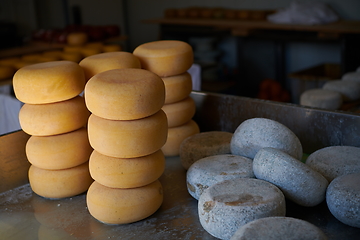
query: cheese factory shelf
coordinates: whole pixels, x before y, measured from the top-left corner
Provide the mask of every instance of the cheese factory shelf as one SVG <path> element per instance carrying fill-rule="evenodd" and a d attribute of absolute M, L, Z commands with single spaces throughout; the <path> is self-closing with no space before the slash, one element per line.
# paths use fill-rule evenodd
<path fill-rule="evenodd" d="M 27 170 L 29 166 L 25 154 L 25 145 L 29 136 L 20 130 L 14 133 L 0 136 L 0 227 L 1 237 L 8 240 L 17 239 L 51 239 L 77 239 L 197 239 L 215 239 L 201 227 L 197 214 L 197 201 L 187 192 L 186 183 L 186 171 L 181 165 L 179 157 L 170 157 L 166 159 L 166 169 L 160 180 L 163 185 L 164 195 L 164 202 L 156 213 L 141 221 L 124 225 L 106 225 L 94 219 L 89 213 L 86 207 L 86 194 L 58 200 L 51 200 L 40 197 L 33 193 L 27 181 Z M 264 117 L 279 121 L 287 126 L 297 134 L 303 146 L 305 153 L 310 153 L 322 147 L 333 145 L 350 145 L 360 147 L 360 115 L 302 107 L 292 104 L 284 104 L 268 101 L 213 93 L 193 92 L 191 95 L 196 102 L 197 110 L 194 120 L 197 121 L 202 131 L 220 130 L 233 132 L 242 121 L 255 117 Z M 329 239 L 357 239 L 360 234 L 360 229 L 344 225 L 332 216 L 324 202 L 315 207 L 302 207 L 287 200 L 287 216 L 303 219 L 312 223 L 322 229 Z"/>

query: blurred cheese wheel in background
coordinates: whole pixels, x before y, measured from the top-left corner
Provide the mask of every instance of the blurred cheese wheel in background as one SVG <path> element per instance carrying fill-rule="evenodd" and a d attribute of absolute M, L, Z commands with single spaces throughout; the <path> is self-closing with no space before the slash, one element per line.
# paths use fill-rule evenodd
<path fill-rule="evenodd" d="M 82 47 L 80 51 L 83 56 L 83 57 L 87 57 L 98 54 L 102 52 L 102 49 L 101 48 L 93 47 Z"/>
<path fill-rule="evenodd" d="M 187 43 L 182 41 L 174 40 L 161 40 L 159 41 L 149 42 L 138 46 L 133 52 L 140 60 L 142 68 L 150 71 L 162 77 L 177 75 L 186 72 L 190 68 L 193 63 L 193 51 L 191 46 Z"/>
<path fill-rule="evenodd" d="M 93 181 L 90 175 L 88 165 L 88 161 L 78 166 L 71 168 L 60 170 L 47 170 L 35 167 L 34 165 L 31 165 L 29 169 L 29 182 L 32 189 L 35 193 L 43 197 L 48 198 L 62 198 L 74 196 L 82 193 L 86 191 L 89 187 Z"/>
<path fill-rule="evenodd" d="M 52 103 L 70 99 L 80 94 L 84 90 L 85 84 L 85 78 L 83 70 L 78 64 L 70 61 L 54 61 L 52 62 L 48 62 L 35 64 L 23 67 L 14 74 L 13 81 L 13 87 L 17 99 L 25 103 L 34 104 Z"/>
<path fill-rule="evenodd" d="M 86 107 L 83 97 L 78 96 L 76 97 L 65 101 L 47 104 L 24 104 L 19 112 L 19 121 L 23 131 L 30 135 L 43 136 L 55 135 L 73 131 L 82 127 L 86 126 L 87 121 L 90 113 Z"/>
<path fill-rule="evenodd" d="M 168 130 L 166 114 L 161 110 L 155 114 L 145 118 L 133 120 L 128 120 L 124 121 L 120 120 L 110 120 L 99 117 L 93 114 L 89 117 L 88 124 L 88 130 L 89 140 L 92 147 L 99 152 L 107 156 L 122 158 L 133 158 L 148 155 L 157 151 L 165 144 Z"/>
<path fill-rule="evenodd" d="M 14 73 L 15 73 L 15 68 L 10 66 L 6 66 L 0 65 L 0 80 L 5 79 L 10 79 L 12 78 Z"/>
<path fill-rule="evenodd" d="M 75 46 L 80 46 L 86 44 L 88 40 L 88 35 L 84 32 L 72 32 L 67 35 L 67 44 Z"/>
<path fill-rule="evenodd" d="M 19 61 L 20 61 L 20 58 L 18 57 L 8 57 L 6 58 L 0 59 L 0 65 L 5 66 L 10 66 L 14 67 L 14 64 Z"/>
<path fill-rule="evenodd" d="M 63 52 L 61 55 L 61 59 L 63 60 L 70 61 L 78 63 L 83 59 L 83 55 L 79 52 Z"/>
<path fill-rule="evenodd" d="M 194 100 L 189 96 L 183 100 L 173 103 L 169 104 L 165 104 L 162 108 L 162 109 L 165 113 L 167 115 L 168 121 L 168 126 L 169 128 L 174 127 L 176 127 L 184 124 L 191 120 L 194 115 L 196 111 L 196 108 Z"/>
<path fill-rule="evenodd" d="M 157 180 L 152 183 L 142 187 L 125 189 L 117 188 L 110 188 L 102 185 L 95 181 L 91 185 L 88 190 L 86 199 L 89 212 L 94 218 L 101 222 L 109 224 L 124 224 L 138 221 L 150 216 L 158 210 L 163 201 L 163 191 L 161 183 Z"/>
<path fill-rule="evenodd" d="M 61 58 L 63 51 L 59 50 L 48 50 L 50 51 L 46 51 L 42 53 L 42 56 L 52 56 L 56 57 Z"/>
<path fill-rule="evenodd" d="M 63 47 L 63 51 L 66 52 L 72 52 L 81 53 L 82 46 L 75 46 L 67 45 Z"/>
<path fill-rule="evenodd" d="M 94 114 L 102 118 L 117 120 L 130 120 L 143 118 L 156 113 L 162 108 L 165 98 L 165 87 L 163 82 L 160 77 L 153 73 L 143 69 L 125 68 L 123 69 L 114 69 L 99 73 L 92 77 L 87 83 L 85 87 L 85 98 L 88 109 Z"/>
<path fill-rule="evenodd" d="M 164 82 L 166 91 L 165 104 L 169 104 L 172 103 L 177 102 L 186 98 L 191 93 L 192 89 L 192 80 L 191 75 L 187 72 L 181 74 L 162 78 L 163 82 Z"/>
<path fill-rule="evenodd" d="M 121 51 L 122 49 L 122 47 L 118 44 L 106 44 L 102 47 L 102 51 L 105 52 L 112 52 Z"/>
<path fill-rule="evenodd" d="M 109 70 L 115 69 L 130 68 L 141 68 L 140 62 L 138 58 L 131 53 L 127 52 L 111 52 L 107 53 L 101 53 L 87 57 L 80 61 L 79 65 L 84 69 L 85 77 L 87 80 L 94 76 L 95 74 Z"/>
<path fill-rule="evenodd" d="M 58 135 L 48 136 L 31 136 L 26 144 L 26 155 L 29 162 L 39 168 L 53 170 L 71 168 L 79 165 L 88 161 L 93 150 L 90 145 L 86 128 L 80 128 L 80 129 L 70 132 Z"/>
<path fill-rule="evenodd" d="M 21 60 L 26 61 L 31 61 L 35 62 L 38 61 L 38 60 L 41 55 L 40 53 L 35 53 L 33 54 L 26 54 L 21 56 Z"/>
<path fill-rule="evenodd" d="M 89 164 L 90 174 L 94 180 L 105 186 L 113 188 L 131 188 L 144 186 L 153 182 L 161 176 L 165 168 L 165 157 L 161 150 L 159 150 L 152 154 L 136 158 L 115 158 L 103 155 L 94 150 L 90 157 Z"/>

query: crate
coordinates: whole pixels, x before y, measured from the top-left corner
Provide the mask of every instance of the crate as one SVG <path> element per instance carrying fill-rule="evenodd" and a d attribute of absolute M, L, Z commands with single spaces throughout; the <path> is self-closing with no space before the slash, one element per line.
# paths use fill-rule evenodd
<path fill-rule="evenodd" d="M 291 88 L 292 102 L 298 104 L 300 100 L 300 96 L 304 91 L 315 88 L 321 88 L 327 81 L 339 79 L 341 78 L 341 68 L 340 64 L 330 63 L 326 63 L 318 65 L 313 67 L 295 72 L 288 75 L 291 81 Z"/>

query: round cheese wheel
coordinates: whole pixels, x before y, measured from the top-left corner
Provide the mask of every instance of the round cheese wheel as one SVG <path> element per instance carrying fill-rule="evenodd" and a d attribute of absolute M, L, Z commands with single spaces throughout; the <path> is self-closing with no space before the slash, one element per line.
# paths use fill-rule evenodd
<path fill-rule="evenodd" d="M 87 128 L 80 128 L 80 129 L 70 132 L 58 135 L 48 136 L 31 136 L 26 144 L 26 155 L 29 162 L 39 168 L 47 169 L 51 170 L 71 168 L 79 165 L 88 161 L 92 150 L 88 140 Z"/>
<path fill-rule="evenodd" d="M 178 102 L 169 104 L 165 104 L 162 108 L 162 109 L 165 113 L 167 115 L 168 121 L 168 127 L 170 128 L 179 126 L 184 124 L 191 120 L 194 115 L 196 111 L 196 107 L 194 101 L 190 96 L 186 98 L 185 99 Z"/>
<path fill-rule="evenodd" d="M 165 157 L 161 150 L 159 150 L 152 154 L 136 158 L 115 158 L 103 155 L 94 150 L 90 158 L 89 165 L 90 173 L 93 179 L 103 185 L 112 188 L 132 188 L 144 186 L 153 182 L 161 176 L 165 168 Z"/>
<path fill-rule="evenodd" d="M 162 79 L 165 85 L 166 93 L 165 100 L 165 104 L 168 104 L 177 102 L 182 100 L 189 96 L 192 90 L 192 80 L 191 75 L 187 72 L 185 72 L 185 73 L 177 75 L 167 77 L 163 77 Z"/>
<path fill-rule="evenodd" d="M 198 212 L 200 223 L 205 230 L 213 236 L 222 239 L 230 239 L 240 227 L 254 220 L 266 217 L 281 216 L 285 216 L 286 208 L 284 195 L 276 186 L 268 182 L 262 180 L 251 178 L 238 178 L 236 179 L 226 180 L 215 184 L 205 190 L 200 197 L 198 203 Z"/>
<path fill-rule="evenodd" d="M 272 148 L 263 148 L 256 154 L 253 160 L 253 170 L 256 178 L 264 180 L 274 184 L 281 189 L 285 196 L 286 197 L 301 206 L 310 207 L 318 205 L 325 199 L 325 195 L 328 184 L 328 181 L 320 174 L 302 162 L 286 153 L 278 149 Z"/>
<path fill-rule="evenodd" d="M 19 58 L 21 57 L 8 57 L 0 59 L 0 65 L 5 66 L 9 66 L 14 67 L 14 64 L 22 59 Z"/>
<path fill-rule="evenodd" d="M 103 51 L 102 50 L 101 48 L 91 47 L 82 47 L 80 50 L 80 51 L 83 56 L 84 57 L 88 57 L 94 55 L 99 54 Z"/>
<path fill-rule="evenodd" d="M 132 53 L 139 58 L 141 63 L 142 68 L 150 71 L 162 77 L 171 76 L 181 74 L 185 72 L 190 68 L 193 63 L 193 51 L 191 46 L 187 43 L 182 41 L 174 40 L 161 40 L 159 41 L 149 42 L 138 46 Z"/>
<path fill-rule="evenodd" d="M 248 223 L 239 228 L 231 238 L 231 240 L 261 240 L 265 239 L 269 240 L 290 239 L 304 239 L 323 240 L 327 240 L 328 238 L 321 229 L 314 225 L 306 221 L 299 219 L 288 217 L 264 217 L 266 218 L 261 218 Z"/>
<path fill-rule="evenodd" d="M 59 170 L 48 170 L 39 168 L 33 165 L 30 166 L 28 176 L 30 185 L 33 191 L 40 196 L 47 198 L 54 198 L 54 199 L 74 196 L 82 193 L 86 191 L 89 187 L 93 181 L 90 175 L 88 165 L 88 161 L 78 166 L 71 168 Z"/>
<path fill-rule="evenodd" d="M 323 89 L 339 92 L 342 95 L 343 101 L 354 101 L 360 99 L 360 82 L 354 81 L 333 80 L 332 80 L 327 82 L 323 85 Z"/>
<path fill-rule="evenodd" d="M 42 56 L 52 56 L 57 57 L 61 59 L 63 51 L 59 50 L 49 50 L 44 52 L 43 51 Z"/>
<path fill-rule="evenodd" d="M 29 61 L 19 60 L 18 62 L 14 63 L 14 67 L 17 71 L 18 70 L 26 66 L 33 65 L 33 64 L 37 64 L 40 62 L 34 61 Z"/>
<path fill-rule="evenodd" d="M 140 119 L 123 121 L 124 120 L 110 120 L 99 117 L 93 114 L 89 117 L 88 124 L 88 130 L 89 140 L 92 147 L 103 155 L 121 158 L 133 158 L 148 155 L 157 151 L 165 144 L 168 130 L 167 123 L 167 119 L 165 113 L 161 110 L 155 114 L 145 118 Z"/>
<path fill-rule="evenodd" d="M 15 72 L 15 68 L 11 66 L 8 66 L 0 65 L 0 80 L 7 79 L 11 79 L 13 76 Z"/>
<path fill-rule="evenodd" d="M 248 158 L 240 156 L 228 154 L 222 154 L 218 155 L 215 155 L 203 158 L 197 161 L 191 165 L 186 174 L 186 178 L 187 188 L 191 196 L 198 200 L 203 191 L 213 185 L 219 182 L 226 180 L 237 178 L 254 178 L 255 176 L 252 169 L 252 160 Z"/>
<path fill-rule="evenodd" d="M 105 52 L 115 52 L 122 51 L 122 47 L 118 44 L 106 44 L 102 47 L 102 51 Z"/>
<path fill-rule="evenodd" d="M 83 58 L 82 54 L 79 52 L 63 52 L 61 56 L 62 61 L 63 60 L 70 61 L 77 63 L 79 63 Z"/>
<path fill-rule="evenodd" d="M 125 189 L 119 188 L 110 188 L 102 185 L 95 180 L 88 190 L 86 200 L 88 209 L 91 215 L 96 219 L 104 223 L 111 224 L 124 224 L 139 221 L 150 216 L 158 210 L 163 201 L 163 189 L 159 179 L 142 187 Z"/>
<path fill-rule="evenodd" d="M 200 159 L 210 156 L 224 154 L 230 154 L 230 144 L 233 134 L 228 132 L 220 131 L 210 131 L 208 132 L 204 132 L 195 134 L 187 138 L 181 143 L 180 148 L 180 159 L 182 164 L 185 169 L 187 169 L 195 162 Z"/>
<path fill-rule="evenodd" d="M 165 87 L 163 82 L 160 77 L 153 73 L 143 69 L 126 68 L 122 69 L 114 69 L 99 73 L 92 77 L 87 83 L 85 87 L 85 98 L 88 109 L 94 114 L 103 118 L 115 120 L 131 120 L 143 118 L 154 114 L 160 110 L 164 104 L 165 96 Z"/>
<path fill-rule="evenodd" d="M 80 128 L 86 126 L 90 113 L 86 107 L 84 97 L 79 96 L 65 101 L 46 104 L 24 104 L 19 112 L 19 121 L 23 131 L 30 135 L 43 136 L 55 135 L 70 132 Z"/>
<path fill-rule="evenodd" d="M 21 56 L 21 60 L 31 62 L 38 62 L 38 58 L 42 55 L 39 53 L 34 53 L 32 54 L 26 54 Z"/>
<path fill-rule="evenodd" d="M 67 53 L 81 53 L 82 46 L 74 46 L 70 45 L 66 45 L 63 47 L 63 51 Z"/>
<path fill-rule="evenodd" d="M 311 89 L 302 93 L 300 97 L 300 105 L 304 105 L 305 106 L 321 108 L 331 110 L 335 110 L 339 109 L 342 105 L 343 102 L 341 94 L 335 91 L 328 90 L 324 89 Z"/>
<path fill-rule="evenodd" d="M 168 131 L 167 140 L 163 147 L 161 148 L 165 156 L 169 157 L 172 156 L 178 156 L 180 152 L 180 146 L 183 141 L 187 138 L 191 136 L 200 132 L 199 126 L 198 125 L 195 121 L 191 120 L 190 121 L 180 126 L 171 128 L 168 128 Z"/>
<path fill-rule="evenodd" d="M 342 78 L 343 81 L 351 81 L 360 82 L 360 71 L 357 71 L 353 72 L 349 72 L 343 75 Z M 359 68 L 360 70 L 360 67 Z"/>
<path fill-rule="evenodd" d="M 22 102 L 32 104 L 40 104 L 57 102 L 73 98 L 78 95 L 84 90 L 85 84 L 85 77 L 82 68 L 76 63 L 68 61 L 55 61 L 51 62 L 40 63 L 27 66 L 20 69 L 16 72 L 13 78 L 13 86 L 16 97 Z"/>
<path fill-rule="evenodd" d="M 360 147 L 348 146 L 330 146 L 318 150 L 310 154 L 306 160 L 306 164 L 313 169 L 321 174 L 330 182 L 334 179 L 340 176 L 353 173 L 360 172 L 360 159 L 359 161 L 360 153 Z"/>
<path fill-rule="evenodd" d="M 141 68 L 140 62 L 138 58 L 131 53 L 127 52 L 111 52 L 107 53 L 101 53 L 87 57 L 80 61 L 79 65 L 84 69 L 85 77 L 87 80 L 94 76 L 95 74 L 109 70 L 115 69 L 130 68 Z"/>
<path fill-rule="evenodd" d="M 301 159 L 303 155 L 301 142 L 295 134 L 288 128 L 284 125 L 276 121 L 270 119 L 264 118 L 253 118 L 244 121 L 238 126 L 233 135 L 230 145 L 231 153 L 237 155 L 248 157 L 252 159 L 261 148 L 268 147 L 279 149 L 289 154 L 297 159 Z"/>
<path fill-rule="evenodd" d="M 67 44 L 71 45 L 72 46 L 81 46 L 88 42 L 88 35 L 84 32 L 72 32 L 67 35 Z"/>

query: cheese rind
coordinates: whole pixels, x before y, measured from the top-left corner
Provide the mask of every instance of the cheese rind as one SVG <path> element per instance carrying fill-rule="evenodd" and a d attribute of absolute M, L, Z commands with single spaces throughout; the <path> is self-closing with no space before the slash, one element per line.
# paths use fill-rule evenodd
<path fill-rule="evenodd" d="M 174 127 L 176 127 L 184 124 L 191 120 L 194 115 L 196 111 L 196 106 L 194 100 L 189 96 L 183 100 L 173 103 L 169 104 L 165 104 L 162 108 L 162 109 L 165 113 L 167 115 L 168 121 L 168 126 L 169 128 Z"/>
<path fill-rule="evenodd" d="M 157 180 L 142 187 L 125 189 L 119 188 L 110 188 L 102 185 L 95 181 L 93 183 L 89 188 L 86 199 L 88 210 L 93 217 L 99 221 L 109 224 L 124 224 L 139 221 L 151 215 L 157 211 L 163 202 L 163 191 L 161 183 Z"/>
<path fill-rule="evenodd" d="M 127 68 L 122 69 L 114 69 L 99 73 L 92 77 L 87 83 L 85 87 L 85 98 L 88 109 L 94 114 L 103 118 L 115 120 L 133 120 L 147 117 L 154 114 L 160 110 L 164 104 L 165 96 L 165 87 L 163 82 L 160 77 L 153 73 L 143 69 Z"/>
<path fill-rule="evenodd" d="M 168 104 L 177 102 L 182 100 L 189 96 L 192 90 L 192 79 L 191 75 L 187 72 L 181 74 L 167 77 L 162 77 L 162 79 L 165 85 L 166 95 L 165 100 L 165 104 Z"/>
<path fill-rule="evenodd" d="M 167 119 L 165 113 L 161 110 L 155 114 L 145 118 L 133 120 L 110 120 L 99 117 L 93 114 L 89 117 L 88 124 L 88 133 L 91 146 L 100 153 L 107 156 L 122 158 L 133 158 L 148 155 L 157 151 L 166 143 L 168 129 L 167 124 Z"/>
<path fill-rule="evenodd" d="M 89 165 L 90 173 L 94 180 L 103 185 L 112 188 L 132 188 L 144 186 L 153 182 L 161 176 L 165 168 L 165 157 L 161 150 L 159 150 L 152 154 L 136 158 L 115 158 L 103 155 L 94 150 L 90 157 Z"/>

